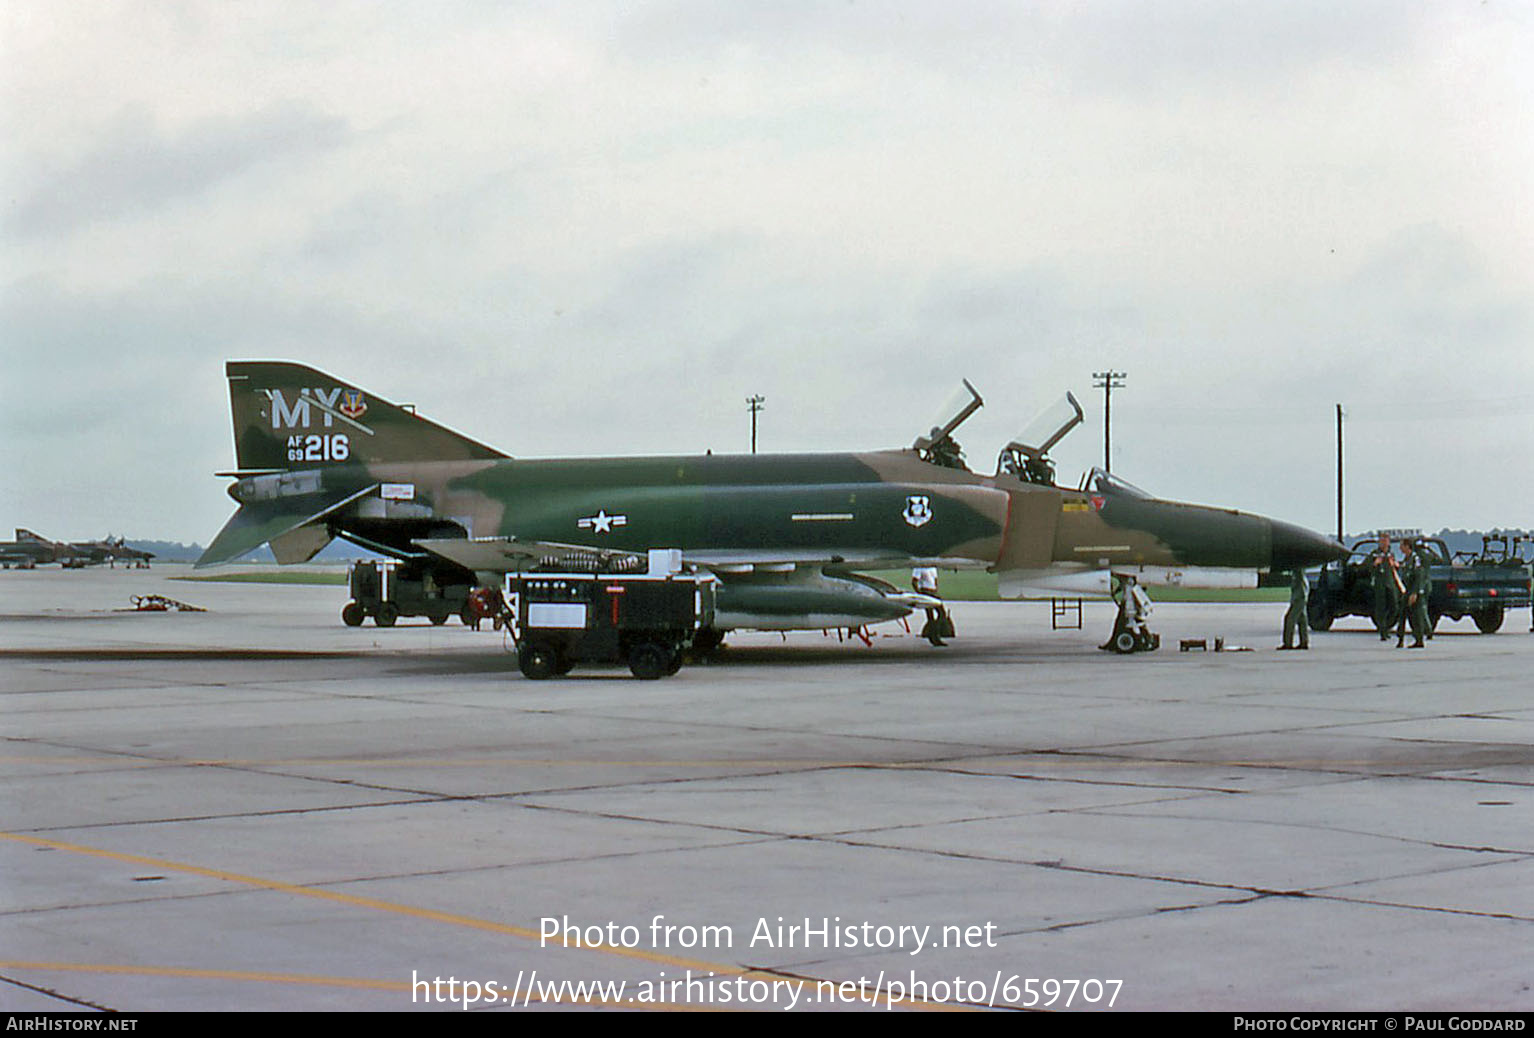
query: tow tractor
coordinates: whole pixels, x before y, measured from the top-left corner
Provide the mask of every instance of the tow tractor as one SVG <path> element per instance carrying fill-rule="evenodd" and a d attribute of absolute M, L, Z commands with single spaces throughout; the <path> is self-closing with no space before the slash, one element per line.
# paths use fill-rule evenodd
<path fill-rule="evenodd" d="M 350 599 L 341 612 L 342 621 L 348 626 L 359 626 L 370 615 L 378 627 L 391 627 L 400 617 L 425 616 L 435 625 L 442 625 L 452 615 L 459 615 L 465 624 L 473 622 L 467 606 L 474 575 L 456 568 L 428 567 L 412 561 L 403 562 L 362 560 L 353 563 L 348 576 Z"/>
<path fill-rule="evenodd" d="M 682 571 L 678 550 L 651 550 L 646 572 L 582 571 L 570 565 L 553 572 L 507 573 L 504 588 L 514 621 L 511 633 L 517 647 L 519 670 L 529 679 L 540 680 L 568 673 L 577 663 L 627 663 L 634 677 L 649 680 L 676 674 L 699 628 L 713 625 L 716 577 Z"/>

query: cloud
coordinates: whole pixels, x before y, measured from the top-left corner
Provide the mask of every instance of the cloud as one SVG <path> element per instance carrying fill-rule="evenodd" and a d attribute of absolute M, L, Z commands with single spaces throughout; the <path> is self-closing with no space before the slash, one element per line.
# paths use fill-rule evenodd
<path fill-rule="evenodd" d="M 199 198 L 259 166 L 323 153 L 343 145 L 351 136 L 345 121 L 296 104 L 282 104 L 250 114 L 202 120 L 175 134 L 164 133 L 149 112 L 140 106 L 123 110 L 101 130 L 99 144 L 73 161 L 59 162 L 34 153 L 17 178 L 26 186 L 5 220 L 7 232 L 24 237 L 63 234 L 95 222 L 147 216 L 183 201 Z"/>
<path fill-rule="evenodd" d="M 644 5 L 618 26 L 620 50 L 652 59 L 684 57 L 725 67 L 743 62 L 797 62 L 809 56 L 822 65 L 829 55 L 849 66 L 895 62 L 909 72 L 961 80 L 1020 77 L 1086 94 L 1174 92 L 1208 84 L 1257 86 L 1332 62 L 1373 63 L 1407 46 L 1424 16 L 1391 0 L 1367 0 L 1341 5 L 1322 0 L 1235 4 L 1222 0 L 1182 0 L 1172 3 L 1106 2 L 1086 4 L 1065 1 L 1018 4 L 966 0 L 938 5 L 925 0 L 833 4 L 796 0 L 766 5 L 726 5 L 703 0 L 679 0 L 673 3 Z"/>
<path fill-rule="evenodd" d="M 1130 372 L 1114 403 L 1115 468 L 1154 490 L 1328 524 L 1332 403 L 1356 409 L 1358 471 L 1369 468 L 1365 388 L 1390 402 L 1494 396 L 1516 411 L 1531 376 L 1526 31 L 1502 4 L 1136 3 L 699 3 L 638 5 L 326 5 L 123 9 L 116 21 L 48 4 L 49 38 L 15 32 L 0 114 L 9 135 L 6 280 L 0 315 L 11 362 L 2 400 L 13 479 L 43 523 L 51 472 L 98 481 L 129 471 L 171 517 L 212 511 L 175 535 L 205 538 L 228 504 L 204 472 L 229 464 L 225 357 L 290 357 L 353 380 L 518 455 L 537 456 L 745 449 L 748 394 L 767 395 L 761 440 L 768 449 L 826 450 L 907 445 L 963 376 L 988 400 L 960 437 L 978 466 L 1067 387 L 1088 407 L 1088 424 L 1058 448 L 1062 474 L 1101 460 L 1101 394 L 1090 390 L 1092 370 Z M 1502 442 L 1527 452 L 1528 424 L 1477 428 L 1483 407 L 1464 425 L 1422 420 L 1443 469 L 1468 472 Z M 1480 493 L 1432 504 L 1420 525 L 1506 521 Z"/>

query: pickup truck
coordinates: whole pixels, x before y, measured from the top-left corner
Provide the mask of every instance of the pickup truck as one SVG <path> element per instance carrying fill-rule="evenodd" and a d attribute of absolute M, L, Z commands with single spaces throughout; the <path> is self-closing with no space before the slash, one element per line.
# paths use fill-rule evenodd
<path fill-rule="evenodd" d="M 1530 571 L 1503 538 L 1484 537 L 1482 554 L 1453 556 L 1440 538 L 1418 536 L 1409 539 L 1428 561 L 1431 583 L 1428 601 L 1429 622 L 1433 629 L 1444 616 L 1457 620 L 1469 615 L 1482 633 L 1492 634 L 1501 628 L 1506 610 L 1530 605 Z M 1310 581 L 1310 595 L 1307 606 L 1309 624 L 1314 631 L 1327 631 L 1336 619 L 1347 616 L 1373 616 L 1373 584 L 1368 559 L 1377 541 L 1360 540 L 1353 545 L 1349 558 L 1342 563 L 1325 565 Z M 1390 617 L 1388 626 L 1394 626 L 1399 615 Z"/>

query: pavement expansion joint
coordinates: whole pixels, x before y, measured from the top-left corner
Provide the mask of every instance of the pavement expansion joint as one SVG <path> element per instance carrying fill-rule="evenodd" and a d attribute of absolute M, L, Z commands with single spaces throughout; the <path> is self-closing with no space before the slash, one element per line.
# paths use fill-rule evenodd
<path fill-rule="evenodd" d="M 0 974 L 0 983 L 4 983 L 35 992 L 73 1005 L 103 1012 L 118 1012 L 118 1010 L 108 1006 L 77 997 L 66 995 L 56 990 L 24 982 L 15 978 Z"/>
<path fill-rule="evenodd" d="M 1350 898 L 1331 893 L 1318 892 L 1309 896 L 1336 902 L 1373 907 L 1431 913 L 1473 918 L 1502 920 L 1523 923 L 1534 923 L 1534 916 L 1507 912 L 1480 911 L 1443 906 L 1434 906 L 1376 899 L 1358 898 Z"/>

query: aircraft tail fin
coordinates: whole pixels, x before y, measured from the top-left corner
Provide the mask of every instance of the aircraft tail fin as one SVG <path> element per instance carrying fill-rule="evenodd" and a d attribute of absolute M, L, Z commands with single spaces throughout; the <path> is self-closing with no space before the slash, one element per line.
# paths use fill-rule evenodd
<path fill-rule="evenodd" d="M 226 364 L 233 418 L 237 465 L 242 472 L 292 470 L 348 463 L 374 463 L 500 459 L 506 454 L 415 414 L 408 406 L 400 406 L 310 367 L 283 361 L 231 361 Z"/>

